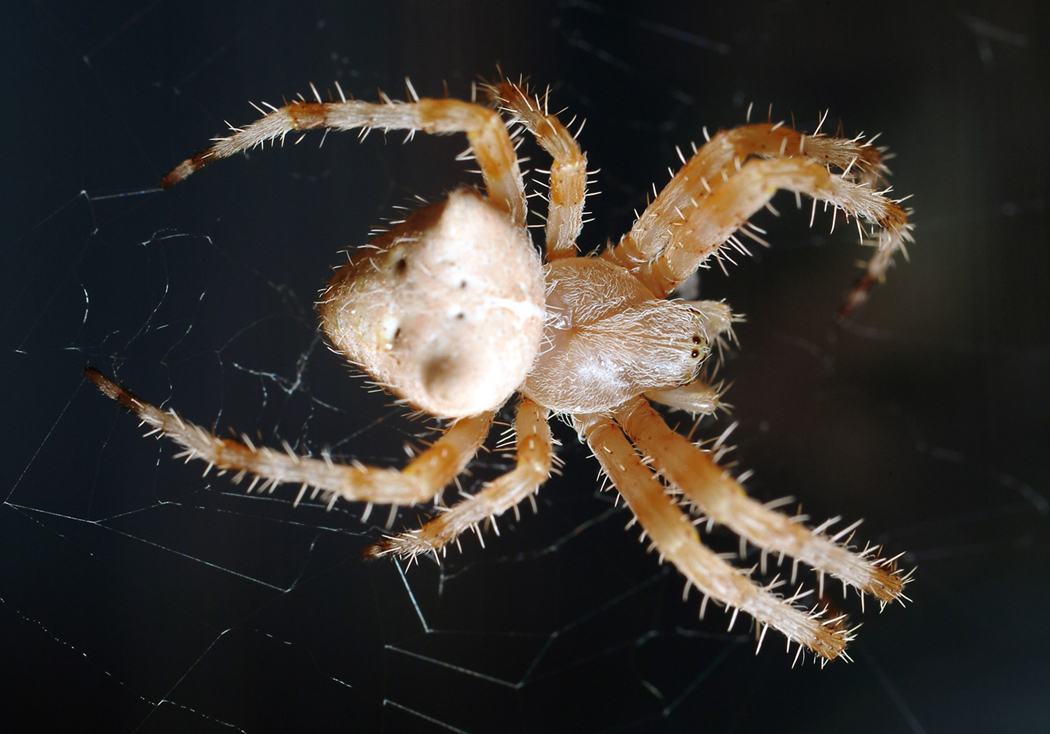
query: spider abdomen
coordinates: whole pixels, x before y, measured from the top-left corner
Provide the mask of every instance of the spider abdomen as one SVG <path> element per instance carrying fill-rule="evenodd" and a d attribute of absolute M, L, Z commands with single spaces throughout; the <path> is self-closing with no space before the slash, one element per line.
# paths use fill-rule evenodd
<path fill-rule="evenodd" d="M 318 306 L 323 328 L 331 343 L 383 387 L 416 408 L 438 416 L 455 418 L 478 414 L 499 407 L 521 386 L 538 350 L 544 321 L 544 284 L 539 256 L 522 227 L 515 227 L 503 212 L 471 189 L 453 191 L 448 200 L 419 211 L 363 248 L 334 275 Z"/>

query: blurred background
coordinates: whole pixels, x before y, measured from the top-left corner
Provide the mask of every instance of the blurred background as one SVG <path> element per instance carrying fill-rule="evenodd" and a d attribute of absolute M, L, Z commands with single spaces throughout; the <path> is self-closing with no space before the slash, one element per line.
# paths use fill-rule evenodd
<path fill-rule="evenodd" d="M 402 2 L 24 4 L 7 10 L 1 34 L 7 115 L 0 197 L 0 357 L 3 460 L 0 464 L 0 697 L 9 730 L 165 731 L 675 732 L 679 731 L 1044 732 L 1050 720 L 1049 605 L 1050 257 L 1047 238 L 1048 18 L 1038 2 L 798 3 Z M 744 121 L 748 106 L 811 131 L 826 109 L 831 131 L 882 133 L 897 196 L 913 194 L 915 245 L 848 325 L 833 316 L 867 256 L 852 229 L 796 209 L 790 194 L 774 200 L 782 217 L 758 216 L 773 245 L 729 270 L 702 272 L 700 292 L 747 316 L 723 369 L 733 414 L 695 429 L 713 438 L 736 420 L 734 458 L 760 500 L 794 496 L 814 520 L 866 518 L 857 540 L 881 543 L 917 571 L 909 607 L 862 611 L 855 595 L 840 602 L 862 628 L 850 664 L 792 666 L 781 640 L 769 634 L 759 656 L 746 620 L 727 633 L 728 615 L 681 598 L 682 578 L 645 552 L 573 432 L 557 426 L 565 472 L 540 490 L 539 507 L 437 564 L 362 563 L 357 554 L 378 537 L 388 516 L 352 505 L 292 507 L 295 487 L 259 497 L 172 459 L 173 447 L 143 438 L 134 421 L 81 381 L 85 363 L 115 375 L 140 395 L 209 427 L 382 465 L 401 465 L 405 446 L 431 438 L 432 423 L 409 420 L 328 351 L 317 330 L 312 301 L 338 262 L 416 194 L 430 200 L 477 176 L 455 160 L 465 140 L 330 134 L 228 160 L 164 194 L 155 187 L 162 174 L 227 129 L 258 117 L 248 101 L 278 103 L 316 87 L 376 100 L 378 89 L 402 99 L 406 75 L 421 95 L 469 97 L 472 82 L 498 71 L 552 88 L 552 106 L 588 122 L 580 138 L 597 180 L 581 245 L 591 250 L 619 237 L 678 163 L 675 149 Z M 464 485 L 469 490 L 509 465 L 496 451 L 483 456 Z M 735 550 L 735 539 L 717 530 L 707 538 L 719 550 Z M 413 527 L 427 507 L 394 517 L 396 527 Z"/>

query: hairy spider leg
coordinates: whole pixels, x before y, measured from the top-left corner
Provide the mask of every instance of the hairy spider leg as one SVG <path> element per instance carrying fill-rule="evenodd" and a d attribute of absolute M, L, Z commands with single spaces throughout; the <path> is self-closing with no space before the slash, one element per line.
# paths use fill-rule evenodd
<path fill-rule="evenodd" d="M 610 258 L 633 272 L 662 252 L 672 239 L 674 228 L 667 225 L 682 221 L 706 193 L 738 170 L 740 164 L 752 156 L 771 158 L 795 157 L 806 158 L 847 171 L 853 180 L 873 183 L 882 169 L 878 151 L 868 143 L 820 136 L 808 136 L 783 125 L 749 125 L 718 132 L 690 157 L 635 222 L 630 232 L 623 237 Z"/>
<path fill-rule="evenodd" d="M 754 159 L 742 164 L 741 169 L 700 199 L 689 215 L 674 228 L 673 238 L 659 255 L 637 271 L 637 277 L 658 295 L 664 296 L 688 277 L 712 255 L 718 256 L 736 231 L 756 212 L 769 202 L 778 189 L 792 190 L 830 203 L 850 216 L 861 217 L 883 228 L 882 240 L 887 248 L 896 248 L 906 233 L 906 214 L 900 206 L 865 185 L 856 183 L 831 172 L 823 166 L 811 160 L 787 158 L 783 159 Z"/>
<path fill-rule="evenodd" d="M 316 103 L 298 100 L 279 108 L 243 128 L 233 128 L 233 135 L 216 140 L 213 146 L 184 161 L 162 179 L 161 186 L 168 189 L 207 164 L 277 139 L 283 140 L 290 133 L 319 128 L 339 130 L 361 130 L 362 137 L 372 130 L 406 130 L 413 134 L 418 131 L 433 134 L 466 133 L 484 180 L 489 199 L 508 214 L 515 225 L 524 226 L 527 213 L 523 181 L 514 148 L 505 125 L 497 111 L 479 105 L 451 99 L 421 99 L 411 103 L 389 101 L 371 103 L 359 101 L 322 102 L 315 89 Z"/>
<path fill-rule="evenodd" d="M 841 533 L 832 538 L 817 534 L 790 518 L 748 497 L 743 487 L 705 452 L 671 429 L 644 399 L 636 399 L 617 409 L 613 417 L 638 449 L 652 460 L 653 466 L 708 518 L 731 529 L 734 533 L 766 551 L 793 557 L 821 572 L 825 572 L 885 603 L 900 599 L 903 582 L 892 562 L 876 557 L 877 547 L 858 554 L 837 543 Z M 842 532 L 849 536 L 856 526 L 851 526 Z"/>
<path fill-rule="evenodd" d="M 531 498 L 551 474 L 554 461 L 551 430 L 547 421 L 548 411 L 526 397 L 519 405 L 515 421 L 516 447 L 516 468 L 490 482 L 477 493 L 461 500 L 421 527 L 395 536 L 390 536 L 365 550 L 363 555 L 372 558 L 393 554 L 409 560 L 426 553 L 437 554 L 466 531 L 473 528 L 481 539 L 481 523 L 490 522 L 499 533 L 494 519 L 513 508 L 517 514 L 517 506 L 527 498 Z"/>
<path fill-rule="evenodd" d="M 548 111 L 546 95 L 542 98 L 531 95 L 522 85 L 505 81 L 485 88 L 500 109 L 509 113 L 531 133 L 543 150 L 553 158 L 549 173 L 549 189 L 545 231 L 547 260 L 577 256 L 576 241 L 582 230 L 587 179 L 587 160 L 575 137 L 559 119 Z"/>
<path fill-rule="evenodd" d="M 882 278 L 894 253 L 909 239 L 906 214 L 899 204 L 871 188 L 884 172 L 879 151 L 868 142 L 803 134 L 782 125 L 763 124 L 745 126 L 718 133 L 692 156 L 641 215 L 631 230 L 615 247 L 608 249 L 601 255 L 634 273 L 659 295 L 666 295 L 696 268 L 665 273 L 655 272 L 670 246 L 685 239 L 682 230 L 709 212 L 710 208 L 704 210 L 704 200 L 747 168 L 747 158 L 754 156 L 767 159 L 790 159 L 798 162 L 794 170 L 802 170 L 801 162 L 806 161 L 838 169 L 843 173 L 826 173 L 855 193 L 840 201 L 821 195 L 813 198 L 822 198 L 854 216 L 858 214 L 885 229 L 878 241 L 878 251 L 869 264 L 868 271 L 849 296 L 843 315 L 864 300 L 866 292 Z M 747 221 L 746 215 L 717 242 L 707 241 L 685 244 L 702 252 L 697 264 L 718 250 L 735 230 Z M 770 181 L 766 184 L 809 194 L 804 188 L 785 186 Z M 860 210 L 843 205 L 851 203 L 863 205 Z M 758 206 L 764 206 L 771 197 L 771 192 Z"/>
<path fill-rule="evenodd" d="M 152 428 L 148 435 L 166 436 L 184 449 L 177 457 L 201 460 L 223 472 L 237 472 L 232 481 L 237 484 L 250 474 L 254 476 L 249 492 L 258 485 L 259 491 L 271 491 L 279 484 L 295 484 L 301 487 L 297 503 L 310 488 L 313 496 L 320 495 L 332 505 L 337 498 L 386 505 L 413 505 L 430 500 L 464 470 L 485 440 L 494 416 L 488 413 L 458 420 L 449 426 L 444 434 L 418 455 L 402 470 L 372 467 L 358 463 L 347 465 L 334 463 L 328 456 L 318 459 L 296 455 L 287 445 L 283 450 L 254 446 L 246 437 L 241 441 L 219 438 L 201 426 L 186 421 L 173 411 L 164 411 L 142 400 L 102 375 L 98 370 L 88 367 L 84 375 L 103 393 L 137 415 L 143 423 Z"/>
<path fill-rule="evenodd" d="M 761 587 L 702 543 L 690 517 L 667 495 L 664 486 L 647 466 L 621 430 L 610 417 L 594 414 L 573 415 L 574 426 L 585 437 L 602 467 L 643 528 L 643 537 L 648 536 L 663 559 L 669 560 L 702 594 L 734 609 L 733 621 L 740 610 L 748 614 L 764 627 L 773 627 L 795 642 L 826 659 L 844 655 L 844 648 L 852 638 L 852 632 L 839 624 L 840 619 L 828 619 L 823 611 L 807 611 L 793 605 L 801 596 L 784 599 L 772 592 L 772 587 Z"/>

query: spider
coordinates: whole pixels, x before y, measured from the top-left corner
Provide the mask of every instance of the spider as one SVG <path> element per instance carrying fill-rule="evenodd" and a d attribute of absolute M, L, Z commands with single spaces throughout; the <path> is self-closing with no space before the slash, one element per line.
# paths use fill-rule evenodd
<path fill-rule="evenodd" d="M 715 455 L 670 428 L 650 402 L 703 415 L 719 409 L 719 389 L 701 368 L 711 352 L 732 337 L 733 315 L 724 303 L 667 298 L 698 268 L 728 257 L 728 247 L 747 252 L 734 232 L 759 237 L 744 227 L 780 188 L 807 195 L 874 226 L 878 251 L 844 309 L 856 307 L 910 235 L 905 210 L 873 186 L 883 171 L 879 149 L 861 140 L 800 133 L 783 124 L 750 124 L 717 133 L 690 158 L 619 242 L 593 257 L 579 257 L 575 244 L 583 223 L 588 164 L 574 134 L 523 85 L 503 80 L 483 88 L 490 104 L 419 97 L 408 83 L 409 102 L 347 100 L 338 86 L 340 101 L 299 99 L 269 112 L 176 167 L 161 182 L 168 189 L 209 163 L 308 129 L 424 132 L 432 134 L 466 133 L 484 182 L 484 191 L 460 187 L 442 201 L 417 211 L 353 254 L 322 292 L 317 308 L 329 344 L 403 404 L 448 422 L 441 436 L 400 470 L 296 455 L 287 444 L 280 450 L 224 438 L 145 402 L 89 367 L 86 377 L 150 428 L 181 446 L 180 458 L 199 459 L 262 492 L 288 482 L 325 499 L 402 506 L 430 502 L 462 473 L 482 446 L 498 412 L 516 393 L 516 466 L 416 529 L 386 537 L 365 551 L 366 557 L 440 555 L 464 532 L 489 523 L 534 495 L 556 467 L 549 418 L 566 418 L 590 448 L 661 559 L 670 561 L 703 596 L 701 615 L 709 600 L 756 619 L 759 644 L 770 626 L 798 645 L 828 661 L 842 654 L 855 633 L 822 602 L 801 606 L 809 591 L 780 594 L 781 580 L 762 585 L 701 542 L 696 525 L 720 523 L 767 554 L 794 559 L 841 581 L 884 604 L 901 599 L 907 577 L 875 546 L 857 552 L 849 546 L 855 524 L 829 536 L 830 521 L 814 529 L 750 497 Z M 525 187 L 511 131 L 528 131 L 551 159 L 543 262 L 528 233 Z"/>

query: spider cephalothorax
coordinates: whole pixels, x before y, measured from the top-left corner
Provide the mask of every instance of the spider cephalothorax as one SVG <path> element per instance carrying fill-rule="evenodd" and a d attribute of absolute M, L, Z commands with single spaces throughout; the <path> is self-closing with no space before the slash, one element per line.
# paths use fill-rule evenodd
<path fill-rule="evenodd" d="M 337 272 L 318 303 L 322 326 L 333 346 L 401 402 L 449 422 L 442 436 L 400 471 L 310 458 L 218 437 L 170 412 L 158 410 L 89 368 L 89 380 L 191 456 L 269 490 L 286 482 L 327 498 L 401 506 L 430 501 L 462 472 L 483 443 L 497 411 L 517 393 L 517 466 L 421 527 L 381 540 L 367 555 L 443 553 L 448 543 L 528 499 L 550 475 L 554 461 L 548 418 L 553 414 L 566 416 L 589 446 L 659 554 L 674 565 L 705 597 L 753 616 L 763 632 L 770 626 L 827 660 L 841 655 L 853 632 L 819 605 L 799 606 L 807 591 L 784 599 L 773 584 L 761 586 L 701 542 L 694 525 L 698 512 L 767 552 L 796 559 L 886 603 L 900 598 L 906 580 L 876 547 L 856 552 L 847 546 L 852 527 L 828 538 L 826 524 L 814 530 L 748 497 L 738 482 L 705 451 L 668 427 L 649 400 L 696 413 L 715 413 L 719 395 L 700 369 L 712 346 L 731 336 L 732 313 L 722 302 L 668 300 L 667 295 L 728 243 L 743 249 L 733 235 L 781 188 L 822 200 L 875 228 L 876 255 L 845 308 L 861 302 L 908 235 L 907 217 L 898 203 L 872 188 L 882 172 L 880 152 L 864 141 L 803 134 L 780 124 L 749 125 L 718 133 L 689 159 L 618 244 L 593 257 L 577 257 L 587 177 L 586 159 L 569 130 L 520 84 L 504 82 L 485 88 L 494 108 L 450 99 L 380 102 L 299 100 L 267 114 L 175 168 L 161 183 L 168 188 L 208 163 L 298 131 L 314 128 L 467 133 L 487 194 L 464 188 L 414 214 L 353 255 Z M 527 231 L 525 190 L 511 137 L 500 112 L 532 135 L 552 158 L 544 264 Z"/>

